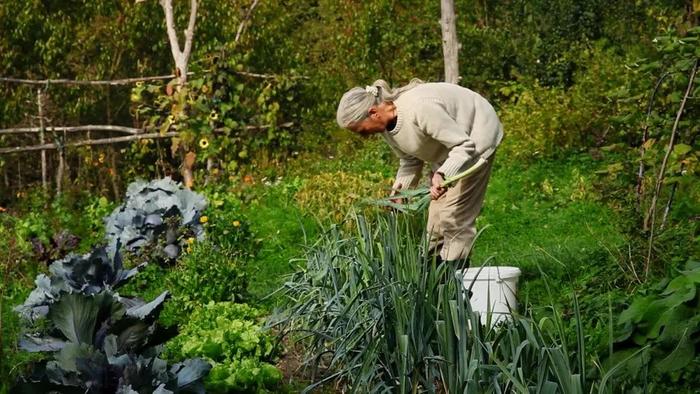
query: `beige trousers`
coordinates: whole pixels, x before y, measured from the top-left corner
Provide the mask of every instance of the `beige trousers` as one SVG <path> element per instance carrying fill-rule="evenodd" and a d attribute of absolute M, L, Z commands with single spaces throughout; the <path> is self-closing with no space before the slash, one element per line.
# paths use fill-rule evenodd
<path fill-rule="evenodd" d="M 475 221 L 480 212 L 487 187 L 495 154 L 492 154 L 485 165 L 471 176 L 459 181 L 437 200 L 431 201 L 429 208 L 427 230 L 430 240 L 430 249 L 440 253 L 440 257 L 445 261 L 451 260 L 464 259 L 469 256 L 476 233 Z"/>

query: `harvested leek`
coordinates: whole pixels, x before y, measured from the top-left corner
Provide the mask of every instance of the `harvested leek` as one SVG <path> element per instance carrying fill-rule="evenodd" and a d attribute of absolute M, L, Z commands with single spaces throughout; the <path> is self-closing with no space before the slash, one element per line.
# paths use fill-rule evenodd
<path fill-rule="evenodd" d="M 391 196 L 373 201 L 373 204 L 392 208 L 403 213 L 421 211 L 429 205 L 431 199 L 429 186 L 420 188 L 405 190 Z M 444 180 L 442 187 L 448 188 L 461 179 L 468 178 L 488 162 L 480 157 L 477 162 L 468 169 Z M 406 203 L 396 203 L 395 200 L 409 201 Z"/>

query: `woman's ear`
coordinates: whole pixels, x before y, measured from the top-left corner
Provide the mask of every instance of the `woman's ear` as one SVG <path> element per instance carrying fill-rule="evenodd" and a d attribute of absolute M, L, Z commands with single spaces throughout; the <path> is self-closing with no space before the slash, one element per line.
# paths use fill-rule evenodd
<path fill-rule="evenodd" d="M 376 118 L 376 117 L 378 114 L 378 110 L 376 106 L 372 106 L 368 111 L 368 117 L 372 118 Z"/>

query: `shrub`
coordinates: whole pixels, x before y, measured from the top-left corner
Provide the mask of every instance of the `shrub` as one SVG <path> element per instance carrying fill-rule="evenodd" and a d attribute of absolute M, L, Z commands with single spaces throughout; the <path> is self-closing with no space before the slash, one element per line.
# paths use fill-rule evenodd
<path fill-rule="evenodd" d="M 295 195 L 296 202 L 303 210 L 313 215 L 321 221 L 341 222 L 352 208 L 365 201 L 382 197 L 387 194 L 390 186 L 381 174 L 366 171 L 359 174 L 354 174 L 342 171 L 336 171 L 313 176 L 306 180 Z"/>
<path fill-rule="evenodd" d="M 257 392 L 273 388 L 280 382 L 282 375 L 271 363 L 278 351 L 272 336 L 263 330 L 260 323 L 256 322 L 262 316 L 262 312 L 245 304 L 238 304 L 227 302 L 211 302 L 196 309 L 179 335 L 167 344 L 166 354 L 170 360 L 178 360 L 188 357 L 202 357 L 214 365 L 205 383 L 208 391 L 216 393 L 241 392 Z"/>
<path fill-rule="evenodd" d="M 631 74 L 624 66 L 626 59 L 609 50 L 604 49 L 604 43 L 600 43 L 582 53 L 583 68 L 575 74 L 576 84 L 570 88 L 544 87 L 538 83 L 510 82 L 506 83 L 499 88 L 499 93 L 510 102 L 503 104 L 500 113 L 506 135 L 503 147 L 507 151 L 508 155 L 527 159 L 559 156 L 568 152 L 583 148 L 600 146 L 624 140 L 630 131 L 622 125 L 613 124 L 610 118 L 628 109 L 631 105 L 627 99 L 627 95 L 636 94 Z"/>
<path fill-rule="evenodd" d="M 207 197 L 211 203 L 205 212 L 209 220 L 204 225 L 208 240 L 213 244 L 221 248 L 231 252 L 237 257 L 248 258 L 255 257 L 257 243 L 255 239 L 255 235 L 251 230 L 250 225 L 250 221 L 243 213 L 241 198 L 234 190 L 225 189 L 218 191 L 206 193 Z"/>
<path fill-rule="evenodd" d="M 172 289 L 174 295 L 183 309 L 191 310 L 193 305 L 200 304 L 205 304 L 211 301 L 240 301 L 245 299 L 248 280 L 243 264 L 238 261 L 235 249 L 221 248 L 209 242 L 193 242 L 188 248 L 191 249 L 168 274 L 166 281 L 168 288 Z"/>

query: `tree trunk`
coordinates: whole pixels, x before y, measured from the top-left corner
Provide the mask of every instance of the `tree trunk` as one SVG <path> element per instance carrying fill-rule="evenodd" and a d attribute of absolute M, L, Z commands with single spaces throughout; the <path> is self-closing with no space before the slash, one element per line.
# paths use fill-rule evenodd
<path fill-rule="evenodd" d="M 458 60 L 459 44 L 457 37 L 454 5 L 454 0 L 441 0 L 441 16 L 442 36 L 444 60 L 445 78 L 445 82 L 456 84 L 460 81 Z"/>
<path fill-rule="evenodd" d="M 178 79 L 179 86 L 183 86 L 187 80 L 187 75 L 188 63 L 191 52 L 194 31 L 197 12 L 197 0 L 191 0 L 189 20 L 187 29 L 185 31 L 185 42 L 184 47 L 181 51 L 174 20 L 172 0 L 160 0 L 160 4 L 164 11 L 165 15 L 167 32 L 172 55 L 176 66 L 176 75 Z"/>

